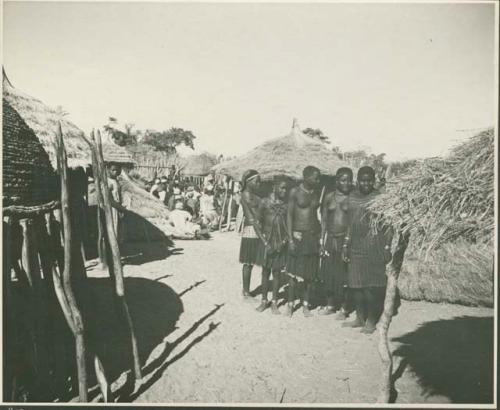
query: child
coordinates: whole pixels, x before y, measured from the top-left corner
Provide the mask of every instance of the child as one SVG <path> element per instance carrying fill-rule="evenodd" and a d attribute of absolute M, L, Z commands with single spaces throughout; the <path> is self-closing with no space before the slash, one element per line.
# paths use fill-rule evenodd
<path fill-rule="evenodd" d="M 285 201 L 287 192 L 287 181 L 283 178 L 275 179 L 273 192 L 266 198 L 261 201 L 259 212 L 262 225 L 262 232 L 267 242 L 267 246 L 260 246 L 258 259 L 262 261 L 262 302 L 257 308 L 258 313 L 263 311 L 270 305 L 267 298 L 269 287 L 269 277 L 272 271 L 273 281 L 272 295 L 273 297 L 271 307 L 273 314 L 280 314 L 277 301 L 280 284 L 280 279 L 281 273 L 286 265 L 286 253 L 288 238 L 286 223 L 287 211 L 287 205 Z"/>
<path fill-rule="evenodd" d="M 287 309 L 287 315 L 291 317 L 293 313 L 294 293 L 296 279 L 302 279 L 306 285 L 303 299 L 303 314 L 307 317 L 311 316 L 309 306 L 312 283 L 317 277 L 319 265 L 319 241 L 321 234 L 321 229 L 317 213 L 319 206 L 319 194 L 316 189 L 319 187 L 320 175 L 319 169 L 313 166 L 306 166 L 303 171 L 303 181 L 298 187 L 291 189 L 287 212 L 287 223 L 289 246 L 287 261 L 287 272 L 291 277 L 289 283 L 289 297 Z"/>
<path fill-rule="evenodd" d="M 117 179 L 121 172 L 121 165 L 116 163 L 110 163 L 108 166 L 108 177 L 107 179 L 111 202 L 112 208 L 112 215 L 115 234 L 120 245 L 123 241 L 121 225 L 122 212 L 123 213 L 127 212 L 127 209 L 122 205 L 122 201 L 121 188 L 119 184 Z"/>
<path fill-rule="evenodd" d="M 359 169 L 357 178 L 358 189 L 351 194 L 349 200 L 349 224 L 343 247 L 343 258 L 348 264 L 348 286 L 353 296 L 356 308 L 356 320 L 342 325 L 348 327 L 362 327 L 361 332 L 369 334 L 375 331 L 377 322 L 383 306 L 383 298 L 379 296 L 384 293 L 387 283 L 387 279 L 385 271 L 387 263 L 392 259 L 391 248 L 393 233 L 391 227 L 378 227 L 375 231 L 371 225 L 371 214 L 368 209 L 369 202 L 379 193 L 374 189 L 375 181 L 375 170 L 367 165 Z"/>
<path fill-rule="evenodd" d="M 322 233 L 320 242 L 321 246 L 322 264 L 320 274 L 327 296 L 327 306 L 320 309 L 319 314 L 328 315 L 333 313 L 339 308 L 338 319 L 345 319 L 347 314 L 346 297 L 345 287 L 347 283 L 347 267 L 345 263 L 342 259 L 342 246 L 347 233 L 348 225 L 348 218 L 349 194 L 351 190 L 353 178 L 353 173 L 350 168 L 342 167 L 337 171 L 335 179 L 335 190 L 326 196 L 322 208 L 322 216 L 321 221 L 322 229 Z"/>

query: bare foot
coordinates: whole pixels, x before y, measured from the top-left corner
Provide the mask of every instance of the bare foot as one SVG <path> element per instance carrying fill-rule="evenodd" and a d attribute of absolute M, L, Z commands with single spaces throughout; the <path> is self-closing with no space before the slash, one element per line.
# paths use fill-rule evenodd
<path fill-rule="evenodd" d="M 277 302 L 273 301 L 271 307 L 272 314 L 276 315 L 280 315 L 281 313 L 278 307 Z"/>
<path fill-rule="evenodd" d="M 293 305 L 289 304 L 287 306 L 286 312 L 286 316 L 288 317 L 292 317 L 293 313 Z"/>
<path fill-rule="evenodd" d="M 362 330 L 361 328 L 361 333 L 370 334 L 372 334 L 376 329 L 376 323 L 372 322 L 373 321 L 368 320 L 363 328 Z"/>
<path fill-rule="evenodd" d="M 253 298 L 249 292 L 245 291 L 243 291 L 242 295 L 244 300 L 253 300 Z"/>
<path fill-rule="evenodd" d="M 262 300 L 261 304 L 256 308 L 257 312 L 262 312 L 267 309 L 268 305 L 269 307 L 269 302 L 266 300 Z"/>
<path fill-rule="evenodd" d="M 343 312 L 342 310 L 338 312 L 335 318 L 335 320 L 341 321 L 346 319 L 347 317 L 347 316 L 344 311 Z"/>
<path fill-rule="evenodd" d="M 363 327 L 363 323 L 357 318 L 352 321 L 348 322 L 344 322 L 342 325 L 342 327 L 346 327 L 353 328 Z"/>
<path fill-rule="evenodd" d="M 321 315 L 330 315 L 334 313 L 335 313 L 335 308 L 332 306 L 326 306 L 328 307 L 323 307 L 323 308 L 319 310 L 318 314 Z"/>
<path fill-rule="evenodd" d="M 312 315 L 311 311 L 310 311 L 308 306 L 307 305 L 303 307 L 303 315 L 306 317 L 311 317 Z"/>

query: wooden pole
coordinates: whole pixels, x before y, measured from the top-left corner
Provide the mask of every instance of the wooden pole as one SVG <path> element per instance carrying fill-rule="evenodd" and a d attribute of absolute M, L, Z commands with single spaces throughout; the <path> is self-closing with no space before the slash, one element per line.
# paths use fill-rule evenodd
<path fill-rule="evenodd" d="M 388 331 L 393 316 L 397 289 L 397 284 L 403 261 L 405 252 L 409 242 L 409 233 L 405 233 L 399 232 L 398 244 L 394 253 L 392 261 L 389 265 L 387 271 L 387 285 L 383 312 L 381 317 L 377 326 L 379 334 L 378 345 L 378 349 L 382 364 L 382 382 L 377 403 L 389 403 L 392 387 L 392 378 L 393 362 L 388 339 Z"/>
<path fill-rule="evenodd" d="M 95 153 L 95 157 L 97 161 L 96 166 L 99 175 L 100 183 L 98 188 L 101 192 L 103 201 L 106 224 L 106 229 L 112 256 L 113 273 L 115 281 L 115 290 L 118 298 L 121 303 L 123 310 L 129 329 L 132 348 L 134 370 L 135 378 L 138 380 L 142 379 L 142 375 L 136 337 L 135 336 L 133 324 L 125 297 L 124 281 L 120 253 L 116 234 L 114 228 L 110 194 L 107 180 L 101 141 L 100 132 L 97 130 L 97 146 L 91 145 Z"/>
<path fill-rule="evenodd" d="M 80 402 L 88 402 L 87 389 L 86 354 L 85 352 L 84 327 L 82 317 L 77 305 L 73 291 L 71 281 L 72 231 L 69 198 L 68 174 L 66 153 L 63 140 L 61 125 L 59 122 L 56 138 L 59 172 L 61 183 L 61 204 L 63 220 L 64 242 L 64 269 L 62 275 L 62 284 L 75 326 L 74 331 L 76 351 L 76 359 L 78 379 L 79 398 Z"/>
<path fill-rule="evenodd" d="M 226 186 L 225 192 L 224 199 L 221 211 L 220 219 L 219 224 L 219 230 L 220 232 L 222 227 L 224 216 L 224 209 L 227 201 L 228 191 L 228 187 Z M 214 194 L 215 196 L 215 193 Z"/>

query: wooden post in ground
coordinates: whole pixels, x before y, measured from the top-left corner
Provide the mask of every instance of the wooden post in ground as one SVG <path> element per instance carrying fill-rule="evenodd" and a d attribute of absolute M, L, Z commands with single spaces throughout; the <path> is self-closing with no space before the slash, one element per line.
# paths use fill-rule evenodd
<path fill-rule="evenodd" d="M 80 402 L 88 402 L 87 389 L 86 356 L 84 334 L 84 327 L 82 317 L 78 307 L 76 301 L 72 287 L 71 278 L 72 229 L 71 224 L 69 198 L 68 173 L 66 153 L 63 140 L 61 125 L 59 122 L 56 140 L 59 172 L 61 183 L 61 205 L 63 221 L 64 241 L 64 269 L 62 273 L 62 285 L 74 324 L 73 333 L 75 337 L 76 357 L 78 380 L 79 398 Z"/>
<path fill-rule="evenodd" d="M 219 230 L 220 232 L 222 227 L 224 216 L 224 209 L 226 205 L 228 194 L 228 188 L 226 185 L 226 187 L 223 204 L 221 210 L 220 220 L 219 223 Z"/>
<path fill-rule="evenodd" d="M 405 252 L 409 242 L 409 233 L 405 232 L 400 232 L 396 249 L 393 256 L 392 262 L 388 265 L 387 274 L 387 285 L 383 312 L 377 326 L 379 334 L 378 345 L 378 349 L 382 364 L 382 382 L 377 403 L 389 403 L 392 389 L 392 381 L 393 362 L 388 339 L 388 331 L 393 316 L 397 290 L 397 284 L 403 261 Z"/>
<path fill-rule="evenodd" d="M 142 380 L 142 375 L 141 368 L 134 328 L 126 300 L 125 295 L 124 281 L 120 254 L 117 237 L 114 228 L 109 188 L 107 182 L 104 160 L 100 135 L 98 130 L 96 144 L 92 143 L 90 144 L 93 151 L 93 159 L 96 158 L 96 166 L 99 177 L 100 183 L 97 188 L 102 192 L 100 194 L 103 201 L 103 206 L 106 222 L 106 230 L 112 257 L 112 269 L 114 278 L 116 294 L 121 304 L 123 311 L 129 330 L 132 348 L 134 373 L 137 380 Z"/>

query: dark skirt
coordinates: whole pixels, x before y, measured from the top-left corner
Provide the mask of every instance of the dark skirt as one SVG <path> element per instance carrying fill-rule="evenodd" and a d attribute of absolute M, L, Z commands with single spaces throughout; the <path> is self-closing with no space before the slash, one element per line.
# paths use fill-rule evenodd
<path fill-rule="evenodd" d="M 243 264 L 256 265 L 261 265 L 262 263 L 259 257 L 260 254 L 259 249 L 261 245 L 262 241 L 258 238 L 246 238 L 244 236 L 241 240 L 239 258 L 239 262 Z"/>
<path fill-rule="evenodd" d="M 329 256 L 322 258 L 321 265 L 320 274 L 319 276 L 324 285 L 325 290 L 329 292 L 333 292 L 333 296 L 337 302 L 341 302 L 344 298 L 345 288 L 347 284 L 347 266 L 343 260 L 341 254 L 344 237 L 345 235 L 334 237 L 330 232 L 327 236 L 325 244 L 325 249 L 329 254 Z"/>
<path fill-rule="evenodd" d="M 382 243 L 379 237 L 368 234 L 363 238 L 353 238 L 350 253 L 350 262 L 348 265 L 348 287 L 353 288 L 378 287 L 385 287 L 387 283 L 386 266 L 384 259 L 384 252 Z"/>
<path fill-rule="evenodd" d="M 317 279 L 319 267 L 319 241 L 320 233 L 313 231 L 307 231 L 303 232 L 300 232 L 301 238 L 296 238 L 297 232 L 293 232 L 295 247 L 295 252 L 288 251 L 287 256 L 287 264 L 286 268 L 287 272 L 299 277 L 305 280 L 312 281 Z"/>
<path fill-rule="evenodd" d="M 261 240 L 258 251 L 257 259 L 262 267 L 273 271 L 282 270 L 286 267 L 287 259 L 287 250 L 285 245 L 279 250 L 272 251 L 266 254 L 265 247 Z"/>

